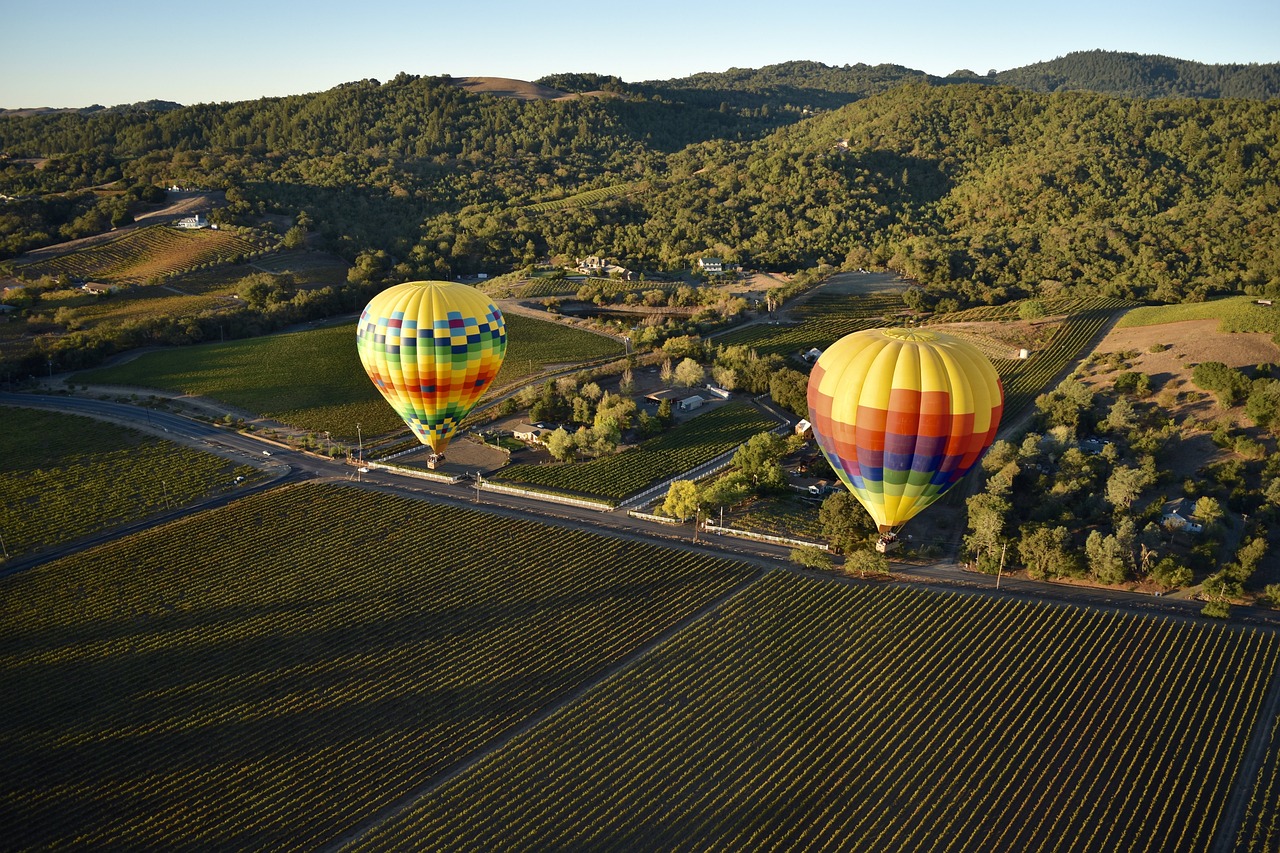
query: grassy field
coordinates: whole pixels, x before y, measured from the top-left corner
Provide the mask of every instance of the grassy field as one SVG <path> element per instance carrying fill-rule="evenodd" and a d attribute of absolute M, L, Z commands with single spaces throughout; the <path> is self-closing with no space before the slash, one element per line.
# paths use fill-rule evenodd
<path fill-rule="evenodd" d="M 20 556 L 235 488 L 234 477 L 243 476 L 250 482 L 264 477 L 257 469 L 173 444 L 120 426 L 83 417 L 16 407 L 1 407 L 4 428 L 0 430 L 0 534 L 10 557 Z"/>
<path fill-rule="evenodd" d="M 408 430 L 375 389 L 358 361 L 355 343 L 355 323 L 317 329 L 150 353 L 122 365 L 76 374 L 76 382 L 151 387 L 210 397 L 236 407 L 304 429 L 330 432 L 336 440 L 355 441 L 358 422 L 365 437 Z M 506 317 L 509 340 L 506 360 L 494 385 L 500 388 L 557 364 L 579 362 L 622 353 L 622 345 L 601 336 L 516 315 Z"/>
<path fill-rule="evenodd" d="M 302 486 L 263 494 L 0 581 L 0 743 L 4 744 L 5 795 L 0 801 L 5 848 L 41 849 L 70 846 L 119 850 L 317 849 L 556 701 L 757 571 L 743 564 L 336 486 Z"/>
<path fill-rule="evenodd" d="M 1116 324 L 1119 328 L 1155 325 L 1191 320 L 1220 319 L 1219 330 L 1225 332 L 1259 332 L 1280 336 L 1280 307 L 1256 305 L 1253 297 L 1242 296 L 1221 299 L 1208 302 L 1133 308 Z"/>
<path fill-rule="evenodd" d="M 1209 848 L 1276 664 L 1280 645 L 1271 633 L 979 596 L 808 579 L 778 571 L 534 731 L 522 735 L 364 838 L 354 849 L 645 849 L 1202 851 Z"/>
<path fill-rule="evenodd" d="M 553 465 L 520 464 L 507 466 L 494 474 L 493 479 L 510 481 L 568 493 L 620 500 L 652 484 L 689 470 L 735 447 L 754 435 L 775 428 L 778 423 L 746 403 L 730 403 L 682 423 L 664 434 L 645 441 L 631 450 L 593 460 Z"/>
<path fill-rule="evenodd" d="M 229 231 L 199 230 L 182 230 L 160 224 L 129 231 L 117 239 L 46 260 L 21 266 L 18 271 L 29 277 L 44 275 L 64 275 L 91 280 L 118 283 L 142 283 L 155 276 L 162 277 L 196 269 L 207 264 L 225 263 L 236 257 L 259 253 L 270 246 L 264 238 L 251 238 Z"/>

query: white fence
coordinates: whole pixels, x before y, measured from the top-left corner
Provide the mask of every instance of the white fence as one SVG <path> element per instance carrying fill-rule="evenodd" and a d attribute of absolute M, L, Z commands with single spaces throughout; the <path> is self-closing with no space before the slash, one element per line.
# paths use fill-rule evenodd
<path fill-rule="evenodd" d="M 813 547 L 825 551 L 831 550 L 827 544 L 813 542 L 786 537 L 777 536 L 749 531 L 736 529 L 709 524 L 705 524 L 702 529 L 706 532 L 739 537 L 798 547 Z"/>
<path fill-rule="evenodd" d="M 455 484 L 464 479 L 464 475 L 450 475 L 392 465 L 381 462 L 366 462 L 363 467 L 386 471 L 406 476 L 446 483 Z"/>
<path fill-rule="evenodd" d="M 612 504 L 550 493 L 497 484 L 482 479 L 478 485 L 481 490 L 521 496 L 537 500 L 570 505 L 605 512 L 612 512 L 615 508 Z"/>
<path fill-rule="evenodd" d="M 661 516 L 634 510 L 628 510 L 628 516 L 642 520 L 654 522 L 667 525 L 679 525 L 685 523 L 677 519 L 666 516 Z"/>

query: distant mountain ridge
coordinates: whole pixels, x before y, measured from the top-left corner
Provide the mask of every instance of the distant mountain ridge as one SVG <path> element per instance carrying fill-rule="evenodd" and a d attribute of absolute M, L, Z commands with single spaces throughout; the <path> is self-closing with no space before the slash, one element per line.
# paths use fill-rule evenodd
<path fill-rule="evenodd" d="M 1260 64 L 1208 64 L 1155 55 L 1095 50 L 1071 53 L 1053 60 L 997 73 L 994 82 L 1032 91 L 1047 92 L 1070 90 L 1084 90 L 1125 97 L 1148 98 L 1166 97 L 1221 98 L 1232 97 L 1264 99 L 1280 96 L 1280 63 Z"/>

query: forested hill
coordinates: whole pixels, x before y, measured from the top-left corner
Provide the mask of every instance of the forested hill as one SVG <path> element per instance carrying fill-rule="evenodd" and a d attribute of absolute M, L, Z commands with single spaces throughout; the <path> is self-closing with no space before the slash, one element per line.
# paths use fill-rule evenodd
<path fill-rule="evenodd" d="M 1160 56 L 1098 50 L 1074 53 L 1049 61 L 1009 70 L 982 74 L 962 68 L 943 78 L 894 64 L 829 66 L 820 62 L 794 61 L 752 69 L 733 68 L 721 73 L 702 73 L 683 78 L 635 84 L 632 89 L 714 107 L 719 101 L 734 107 L 831 109 L 907 82 L 1000 84 L 1040 92 L 1083 90 L 1121 97 L 1181 97 L 1204 98 L 1235 97 L 1265 99 L 1280 96 L 1280 64 L 1234 64 L 1212 65 Z"/>
<path fill-rule="evenodd" d="M 297 218 L 316 234 L 313 241 L 356 263 L 355 277 L 388 280 L 504 272 L 546 257 L 604 255 L 640 271 L 684 271 L 701 253 L 761 268 L 795 270 L 828 265 L 888 267 L 919 278 L 938 299 L 994 303 L 1025 293 L 1070 290 L 1178 300 L 1252 288 L 1280 288 L 1280 99 L 1124 99 L 1083 92 L 1034 93 L 989 83 L 908 82 L 766 133 L 764 108 L 710 108 L 660 95 L 532 101 L 467 93 L 444 79 L 402 75 L 388 82 L 359 81 L 323 93 L 150 112 L 0 118 L 1 192 L 24 198 L 0 207 L 0 251 L 12 254 L 92 227 L 94 197 L 84 189 L 120 178 L 135 191 L 177 183 L 226 189 L 228 206 L 214 212 L 219 221 L 259 226 L 271 212 Z M 583 75 L 560 83 L 618 91 L 621 82 Z M 123 211 L 97 211 L 98 222 Z"/>
<path fill-rule="evenodd" d="M 1267 99 L 1280 96 L 1280 64 L 1223 64 L 1211 65 L 1161 56 L 1096 50 L 1072 53 L 1054 60 L 996 73 L 995 82 L 1033 91 L 1046 92 L 1069 90 L 1085 90 L 1125 97 L 1150 98 L 1166 97 Z"/>

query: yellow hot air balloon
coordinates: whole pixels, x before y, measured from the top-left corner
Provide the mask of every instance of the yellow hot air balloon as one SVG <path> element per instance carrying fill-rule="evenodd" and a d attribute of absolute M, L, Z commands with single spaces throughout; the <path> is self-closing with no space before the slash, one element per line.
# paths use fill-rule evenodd
<path fill-rule="evenodd" d="M 474 288 L 451 282 L 419 281 L 395 285 L 375 296 L 365 307 L 357 327 L 357 347 L 361 363 L 378 390 L 422 442 L 441 455 L 461 423 L 496 377 L 505 355 L 507 339 L 502 314 L 484 294 Z"/>
<path fill-rule="evenodd" d="M 1003 387 L 991 362 L 972 344 L 943 333 L 923 330 L 875 329 L 848 334 L 824 352 L 813 369 L 808 388 L 810 418 L 818 444 L 838 476 L 875 520 L 882 535 L 888 535 L 935 501 L 974 466 L 995 438 L 1003 408 Z"/>

